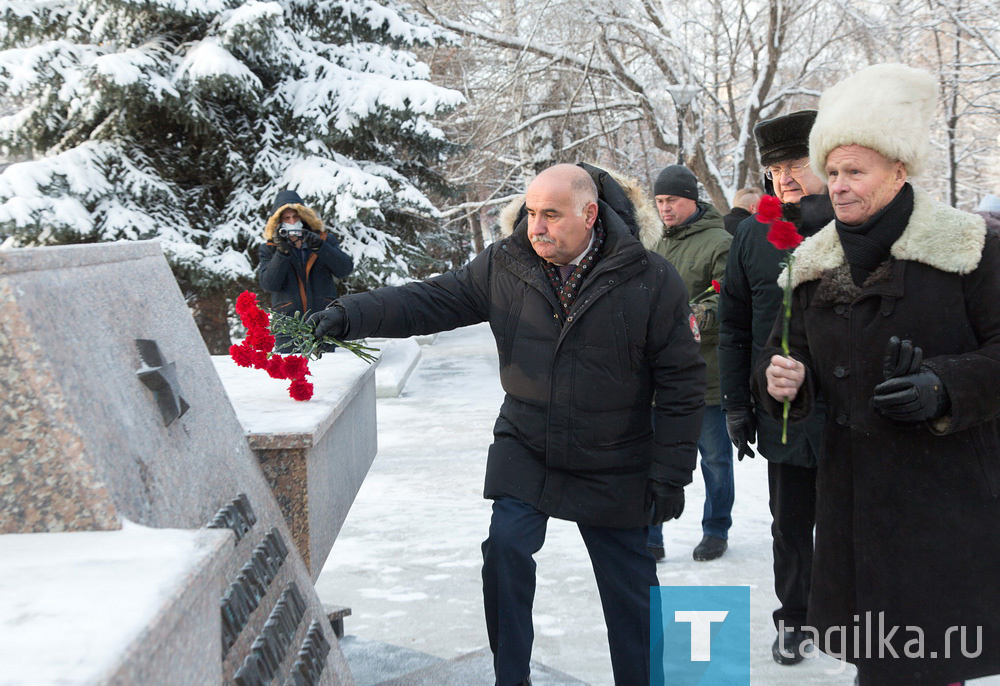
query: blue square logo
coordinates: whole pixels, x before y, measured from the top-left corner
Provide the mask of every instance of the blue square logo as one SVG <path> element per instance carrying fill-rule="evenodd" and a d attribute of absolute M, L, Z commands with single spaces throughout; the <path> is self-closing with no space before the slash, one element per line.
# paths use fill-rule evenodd
<path fill-rule="evenodd" d="M 732 686 L 750 683 L 750 586 L 660 586 L 651 588 L 650 675 L 651 686 Z"/>

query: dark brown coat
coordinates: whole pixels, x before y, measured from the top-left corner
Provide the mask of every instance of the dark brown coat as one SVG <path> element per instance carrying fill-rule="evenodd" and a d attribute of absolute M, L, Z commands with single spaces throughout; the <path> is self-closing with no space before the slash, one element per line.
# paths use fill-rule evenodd
<path fill-rule="evenodd" d="M 939 204 L 917 189 L 911 221 L 891 249 L 891 258 L 858 289 L 851 279 L 837 234 L 832 223 L 802 244 L 795 254 L 790 351 L 807 366 L 807 383 L 793 407 L 797 416 L 808 409 L 812 393 L 821 392 L 827 403 L 823 450 L 819 464 L 816 545 L 808 622 L 818 630 L 822 649 L 857 663 L 877 684 L 941 684 L 1000 672 L 1000 382 L 1000 235 L 987 231 L 981 218 Z M 895 424 L 881 417 L 868 405 L 874 386 L 883 380 L 882 361 L 888 338 L 895 335 L 923 348 L 925 364 L 938 374 L 951 397 L 951 413 L 928 424 Z M 780 329 L 777 325 L 755 374 L 755 393 L 776 417 L 782 407 L 767 395 L 763 372 L 771 353 L 778 352 Z M 886 646 L 879 661 L 880 612 L 885 634 L 899 626 L 889 643 L 899 657 L 893 660 Z M 917 632 L 908 626 L 922 629 L 924 659 L 906 657 L 905 645 L 915 652 Z M 977 658 L 963 657 L 960 631 L 949 627 L 965 627 L 967 653 L 983 650 Z M 854 646 L 855 623 L 859 631 L 858 655 Z M 865 655 L 870 635 L 871 660 Z"/>

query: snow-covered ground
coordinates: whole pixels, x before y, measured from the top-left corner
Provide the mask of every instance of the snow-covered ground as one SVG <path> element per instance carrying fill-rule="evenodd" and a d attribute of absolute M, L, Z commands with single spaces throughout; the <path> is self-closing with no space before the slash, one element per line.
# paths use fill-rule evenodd
<path fill-rule="evenodd" d="M 488 326 L 481 325 L 439 335 L 435 345 L 423 348 L 423 357 L 400 397 L 377 400 L 379 451 L 316 586 L 322 600 L 352 607 L 353 614 L 345 622 L 346 633 L 365 640 L 385 642 L 448 659 L 488 645 L 482 609 L 480 545 L 488 530 L 491 503 L 481 498 L 485 458 L 502 393 L 498 380 L 496 351 Z M 704 492 L 699 473 L 687 491 L 687 507 L 682 517 L 664 527 L 668 558 L 657 567 L 661 585 L 749 585 L 752 590 L 752 684 L 783 686 L 853 684 L 854 669 L 822 655 L 790 667 L 778 666 L 769 653 L 775 635 L 770 614 L 777 604 L 772 588 L 770 520 L 767 504 L 766 462 L 759 458 L 735 463 L 737 494 L 728 553 L 718 561 L 695 563 L 690 553 L 701 538 L 700 518 Z M 589 559 L 575 524 L 551 519 L 545 546 L 537 556 L 538 580 L 534 611 L 535 637 L 533 659 L 596 686 L 613 684 L 605 627 Z M 975 681 L 976 686 L 1000 686 L 1000 677 Z"/>

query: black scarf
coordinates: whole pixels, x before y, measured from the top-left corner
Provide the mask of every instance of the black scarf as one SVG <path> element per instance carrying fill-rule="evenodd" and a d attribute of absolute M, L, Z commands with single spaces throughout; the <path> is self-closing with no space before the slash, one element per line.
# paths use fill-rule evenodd
<path fill-rule="evenodd" d="M 600 259 L 606 237 L 606 233 L 599 218 L 594 225 L 594 241 L 587 253 L 564 282 L 561 278 L 557 266 L 545 260 L 541 260 L 542 266 L 558 298 L 565 316 L 570 312 L 581 285 Z"/>
<path fill-rule="evenodd" d="M 869 275 L 889 257 L 891 247 L 903 232 L 913 211 L 914 194 L 909 182 L 905 184 L 889 204 L 861 225 L 851 226 L 844 224 L 838 219 L 835 224 L 855 285 L 862 286 Z"/>

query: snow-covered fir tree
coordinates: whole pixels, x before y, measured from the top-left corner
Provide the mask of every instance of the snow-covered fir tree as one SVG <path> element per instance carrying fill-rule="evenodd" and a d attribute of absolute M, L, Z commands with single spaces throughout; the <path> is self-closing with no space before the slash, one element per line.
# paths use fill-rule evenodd
<path fill-rule="evenodd" d="M 351 286 L 368 287 L 406 277 L 427 267 L 423 242 L 433 237 L 437 212 L 427 193 L 442 191 L 436 168 L 450 147 L 432 117 L 462 103 L 462 94 L 429 83 L 429 70 L 411 50 L 453 39 L 447 32 L 392 0 L 0 0 L 0 98 L 8 115 L 0 117 L 0 153 L 8 160 L 27 160 L 7 167 L 0 176 L 0 233 L 11 233 L 17 246 L 158 238 L 203 329 L 225 330 L 225 309 L 234 289 L 253 282 L 265 214 L 279 189 L 293 188 L 322 215 L 357 265 Z M 205 336 L 212 349 L 229 342 Z"/>

